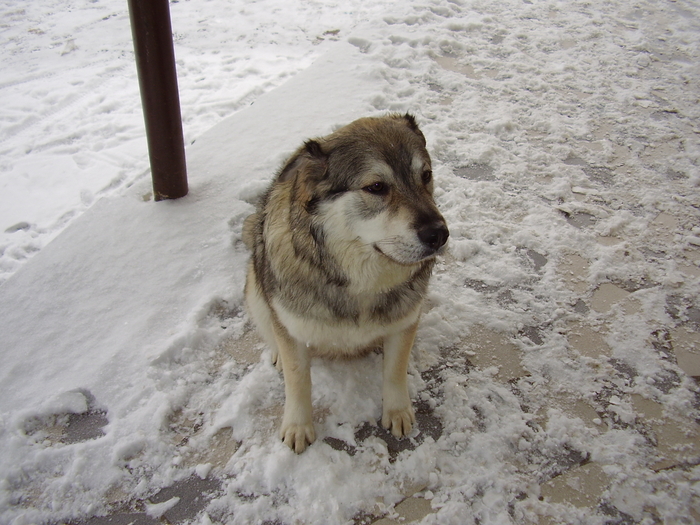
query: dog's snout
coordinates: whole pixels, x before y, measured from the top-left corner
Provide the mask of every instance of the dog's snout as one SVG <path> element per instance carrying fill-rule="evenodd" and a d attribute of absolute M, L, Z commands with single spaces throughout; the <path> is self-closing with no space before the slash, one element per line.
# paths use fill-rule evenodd
<path fill-rule="evenodd" d="M 439 221 L 426 226 L 420 229 L 417 233 L 418 237 L 423 244 L 434 250 L 438 249 L 444 245 L 449 237 L 449 233 L 448 229 L 443 221 Z"/>

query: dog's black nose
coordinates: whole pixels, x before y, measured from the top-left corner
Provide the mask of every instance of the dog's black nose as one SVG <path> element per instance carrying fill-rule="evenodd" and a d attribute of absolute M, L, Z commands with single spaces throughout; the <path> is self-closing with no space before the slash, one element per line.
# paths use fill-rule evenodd
<path fill-rule="evenodd" d="M 449 232 L 444 222 L 437 222 L 421 228 L 417 233 L 418 237 L 422 243 L 434 250 L 437 250 L 445 244 L 449 236 Z"/>

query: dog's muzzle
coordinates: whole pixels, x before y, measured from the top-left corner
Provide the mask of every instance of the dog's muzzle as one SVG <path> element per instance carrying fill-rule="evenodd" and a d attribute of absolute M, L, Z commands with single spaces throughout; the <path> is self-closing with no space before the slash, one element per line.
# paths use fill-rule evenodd
<path fill-rule="evenodd" d="M 449 236 L 449 231 L 444 221 L 437 221 L 423 227 L 417 231 L 417 235 L 420 241 L 427 247 L 434 251 L 438 250 L 446 243 Z"/>

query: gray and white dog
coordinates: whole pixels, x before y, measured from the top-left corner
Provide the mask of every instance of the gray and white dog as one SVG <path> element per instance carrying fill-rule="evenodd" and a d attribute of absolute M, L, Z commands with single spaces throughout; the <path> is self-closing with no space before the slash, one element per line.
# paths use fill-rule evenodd
<path fill-rule="evenodd" d="M 434 202 L 431 163 L 424 137 L 412 115 L 394 115 L 359 119 L 326 137 L 307 141 L 285 164 L 261 200 L 255 213 L 245 220 L 243 238 L 251 253 L 245 293 L 248 312 L 284 374 L 286 400 L 280 434 L 284 442 L 299 454 L 316 439 L 312 415 L 310 362 L 312 357 L 352 357 L 383 346 L 383 425 L 398 438 L 410 434 L 415 418 L 407 386 L 407 369 L 423 300 L 434 263 L 450 233 Z"/>

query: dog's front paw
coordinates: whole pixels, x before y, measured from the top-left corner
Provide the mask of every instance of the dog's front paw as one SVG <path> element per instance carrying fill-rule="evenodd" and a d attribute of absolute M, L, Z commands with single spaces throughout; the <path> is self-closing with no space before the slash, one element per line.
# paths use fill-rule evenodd
<path fill-rule="evenodd" d="M 272 349 L 271 360 L 272 363 L 280 373 L 283 370 L 281 357 L 276 347 Z"/>
<path fill-rule="evenodd" d="M 289 424 L 283 423 L 280 431 L 280 435 L 284 443 L 297 454 L 302 453 L 307 447 L 309 445 L 315 441 L 315 430 L 312 422 L 302 424 L 297 424 L 291 423 Z"/>
<path fill-rule="evenodd" d="M 410 433 L 415 422 L 415 415 L 407 388 L 395 385 L 389 382 L 384 384 L 383 401 L 383 408 L 382 425 L 391 432 L 394 437 L 399 438 L 406 436 Z"/>
<path fill-rule="evenodd" d="M 412 407 L 409 403 L 408 407 L 391 409 L 392 408 L 385 408 L 383 413 L 382 424 L 387 430 L 390 430 L 393 436 L 399 438 L 406 436 L 411 432 L 413 424 L 415 423 L 415 415 Z"/>

